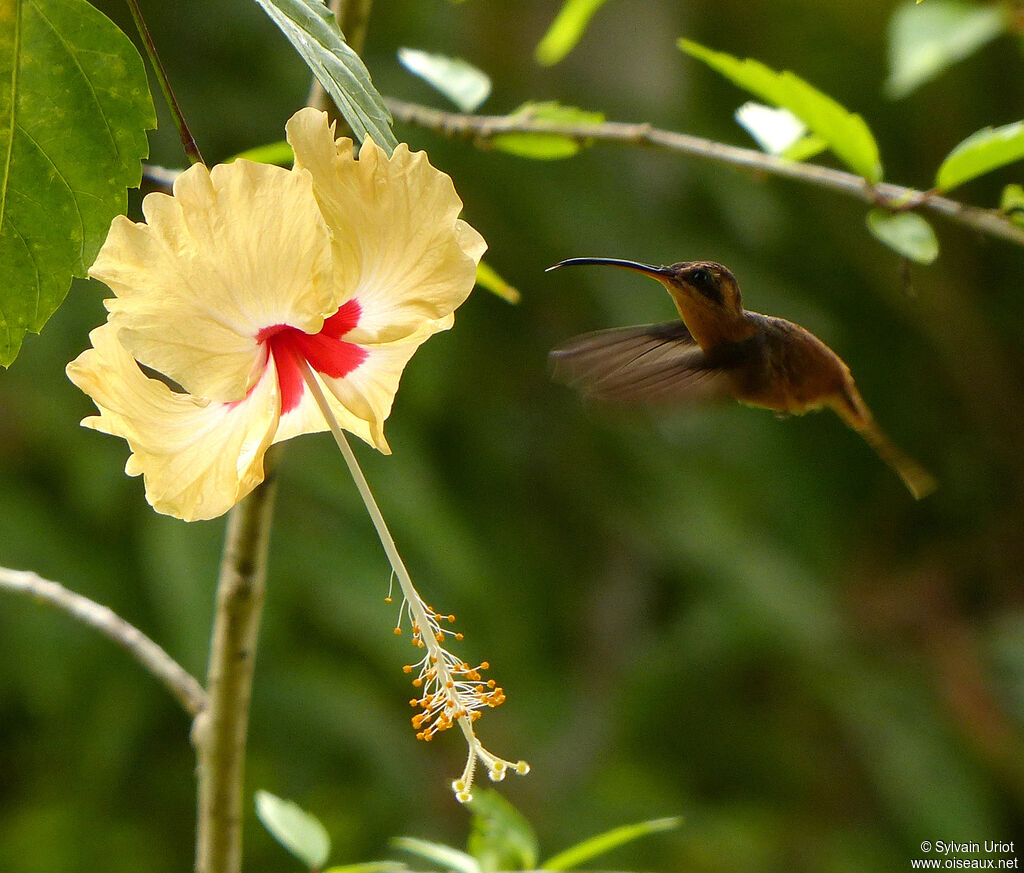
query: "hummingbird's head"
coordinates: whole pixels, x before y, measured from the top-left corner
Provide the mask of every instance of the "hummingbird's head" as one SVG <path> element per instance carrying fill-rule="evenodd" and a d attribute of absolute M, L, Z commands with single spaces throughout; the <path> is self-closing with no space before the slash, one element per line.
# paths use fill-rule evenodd
<path fill-rule="evenodd" d="M 719 263 L 710 261 L 679 262 L 668 267 L 655 268 L 658 274 L 651 274 L 665 285 L 683 316 L 694 309 L 706 311 L 709 315 L 716 313 L 727 316 L 739 316 L 743 311 L 739 286 L 731 271 Z"/>
<path fill-rule="evenodd" d="M 702 347 L 713 344 L 722 339 L 739 339 L 747 330 L 742 318 L 743 310 L 739 286 L 731 271 L 717 262 L 707 261 L 680 262 L 667 266 L 654 266 L 632 261 L 606 258 L 572 258 L 560 262 L 549 269 L 573 265 L 610 265 L 648 275 L 663 284 L 672 297 L 682 318 Z"/>

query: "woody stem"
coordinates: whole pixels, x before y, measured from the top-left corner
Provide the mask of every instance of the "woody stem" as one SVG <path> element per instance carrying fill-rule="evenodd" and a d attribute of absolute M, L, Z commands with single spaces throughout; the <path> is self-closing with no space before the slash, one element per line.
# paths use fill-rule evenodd
<path fill-rule="evenodd" d="M 267 559 L 275 486 L 276 449 L 271 449 L 265 457 L 266 479 L 230 513 L 216 597 L 215 616 L 207 683 L 208 705 L 193 721 L 192 736 L 197 755 L 198 801 L 196 873 L 239 873 L 241 861 L 245 748 L 258 629 L 264 597 Z"/>

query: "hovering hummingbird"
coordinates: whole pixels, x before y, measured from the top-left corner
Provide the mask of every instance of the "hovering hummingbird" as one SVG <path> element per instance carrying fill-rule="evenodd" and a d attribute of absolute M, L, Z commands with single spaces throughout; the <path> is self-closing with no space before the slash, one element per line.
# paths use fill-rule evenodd
<path fill-rule="evenodd" d="M 673 403 L 730 396 L 745 404 L 767 408 L 782 413 L 801 414 L 824 407 L 831 407 L 849 427 L 858 432 L 899 476 L 917 500 L 931 493 L 938 485 L 932 476 L 891 442 L 879 428 L 856 387 L 848 367 L 837 354 L 807 330 L 787 320 L 744 310 L 737 280 L 725 266 L 711 261 L 680 262 L 669 266 L 653 266 L 632 261 L 607 258 L 574 258 L 561 261 L 548 270 L 575 265 L 610 265 L 642 273 L 665 285 L 683 321 L 602 330 L 573 338 L 551 351 L 555 379 L 578 389 L 591 398 L 620 402 Z"/>

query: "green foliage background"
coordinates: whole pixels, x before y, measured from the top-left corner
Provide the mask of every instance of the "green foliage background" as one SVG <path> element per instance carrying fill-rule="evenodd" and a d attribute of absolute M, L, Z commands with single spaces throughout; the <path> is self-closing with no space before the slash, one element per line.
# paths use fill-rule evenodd
<path fill-rule="evenodd" d="M 490 242 L 489 261 L 524 293 L 518 308 L 478 291 L 459 312 L 455 330 L 426 344 L 407 371 L 388 431 L 394 457 L 359 454 L 419 587 L 437 608 L 458 613 L 467 659 L 489 659 L 510 700 L 478 724 L 491 750 L 531 761 L 532 775 L 507 780 L 502 790 L 537 826 L 545 855 L 592 832 L 629 821 L 681 813 L 684 827 L 609 855 L 607 867 L 708 872 L 904 870 L 922 840 L 1018 839 L 1024 832 L 1024 459 L 1024 306 L 1021 302 L 1024 251 L 936 221 L 943 252 L 932 268 L 913 268 L 908 294 L 896 259 L 864 230 L 863 206 L 814 189 L 653 152 L 597 146 L 566 162 L 528 162 L 400 126 L 397 132 L 454 177 L 469 219 Z M 555 68 L 531 61 L 554 4 L 399 0 L 374 7 L 365 59 L 382 93 L 442 103 L 395 60 L 400 45 L 466 57 L 495 79 L 486 111 L 507 112 L 528 99 L 550 99 L 745 145 L 731 112 L 747 97 L 675 48 L 679 35 L 801 75 L 864 117 L 877 134 L 889 180 L 927 188 L 942 157 L 971 131 L 1020 119 L 1024 96 L 1020 43 L 1004 37 L 899 103 L 883 97 L 889 0 L 695 0 L 686 4 L 615 0 L 599 10 L 579 47 Z M 382 858 L 396 833 L 462 844 L 468 819 L 447 788 L 464 761 L 459 737 L 418 744 L 408 723 L 407 644 L 390 633 L 396 610 L 383 604 L 389 570 L 336 451 L 327 437 L 297 440 L 284 456 L 253 708 L 248 784 L 296 800 L 328 825 L 337 862 Z M 0 608 L 0 869 L 11 873 L 190 870 L 195 809 L 187 719 L 156 684 L 95 633 L 32 603 L 7 597 Z M 41 337 L 28 336 L 18 362 L 0 377 L 0 564 L 36 570 L 114 608 L 202 675 L 223 522 L 185 524 L 150 512 L 138 481 L 122 476 L 126 445 L 76 426 L 92 406 L 62 375 L 102 317 L 102 286 L 79 282 Z M 611 270 L 542 272 L 558 259 L 580 255 L 725 261 L 741 279 L 747 306 L 802 322 L 845 356 L 882 425 L 941 478 L 941 491 L 918 505 L 862 442 L 828 414 L 784 421 L 735 405 L 655 415 L 587 407 L 546 377 L 546 350 L 582 330 L 672 318 L 671 303 L 656 285 Z M 281 136 L 285 119 L 306 99 L 307 71 L 255 3 L 147 4 L 147 18 L 204 155 L 212 161 Z M 249 815 L 247 870 L 284 870 L 292 863 Z M 956 192 L 975 203 L 996 204 L 1002 184 L 1020 180 L 1020 164 Z M 167 115 L 151 140 L 154 163 L 184 164 Z M 128 29 L 120 3 L 97 4 Z"/>

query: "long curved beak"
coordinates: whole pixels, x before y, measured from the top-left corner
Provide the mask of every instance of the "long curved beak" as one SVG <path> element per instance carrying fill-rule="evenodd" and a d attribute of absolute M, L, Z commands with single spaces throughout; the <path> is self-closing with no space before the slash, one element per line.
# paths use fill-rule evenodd
<path fill-rule="evenodd" d="M 566 266 L 585 265 L 604 265 L 613 266 L 639 272 L 657 279 L 662 279 L 675 275 L 669 267 L 649 265 L 634 261 L 608 258 L 585 258 L 572 258 L 564 260 L 548 268 L 545 272 Z"/>

